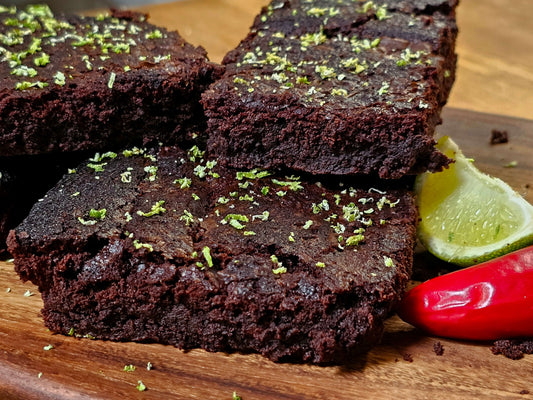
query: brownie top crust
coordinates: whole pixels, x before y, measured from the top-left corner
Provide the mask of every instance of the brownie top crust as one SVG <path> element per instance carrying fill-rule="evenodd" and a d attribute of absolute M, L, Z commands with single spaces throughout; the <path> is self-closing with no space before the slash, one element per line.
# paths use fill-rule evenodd
<path fill-rule="evenodd" d="M 0 6 L 0 72 L 3 78 L 0 84 L 0 100 L 8 95 L 26 96 L 33 92 L 53 87 L 69 87 L 81 74 L 87 79 L 105 83 L 111 90 L 118 75 L 123 75 L 136 70 L 149 70 L 159 65 L 158 69 L 170 73 L 186 70 L 196 63 L 205 61 L 206 53 L 204 49 L 194 47 L 183 40 L 177 32 L 172 32 L 148 23 L 146 15 L 129 12 L 116 11 L 112 14 L 89 17 L 70 15 L 54 15 L 47 5 L 33 5 L 22 9 Z"/>
<path fill-rule="evenodd" d="M 239 171 L 222 168 L 213 160 L 204 159 L 204 153 L 195 146 L 186 152 L 173 148 L 151 151 L 135 148 L 118 154 L 111 152 L 97 155 L 71 172 L 33 208 L 29 216 L 15 231 L 14 252 L 44 253 L 61 245 L 64 251 L 87 251 L 93 244 L 105 245 L 117 240 L 125 243 L 133 252 L 176 262 L 181 266 L 221 272 L 240 257 L 253 256 L 273 276 L 291 272 L 291 268 L 310 270 L 313 275 L 319 274 L 324 283 L 346 288 L 356 283 L 363 285 L 389 280 L 398 272 L 392 266 L 399 250 L 413 238 L 407 233 L 414 229 L 416 214 L 410 193 L 404 189 L 373 188 L 369 186 L 357 188 L 341 183 L 310 183 L 293 176 L 276 176 L 264 170 Z M 25 276 L 30 279 L 40 281 L 42 276 Z M 206 247 L 210 249 L 210 258 L 205 256 Z M 398 228 L 406 223 L 408 230 Z"/>
<path fill-rule="evenodd" d="M 435 149 L 434 134 L 455 77 L 455 61 L 454 46 L 457 33 L 455 18 L 455 1 L 406 1 L 389 4 L 377 1 L 362 2 L 321 0 L 309 1 L 271 1 L 257 17 L 247 37 L 223 59 L 227 72 L 202 95 L 210 130 L 209 149 L 228 165 L 239 167 L 289 168 L 314 174 L 352 175 L 363 174 L 393 179 L 427 170 L 438 171 L 451 161 Z"/>

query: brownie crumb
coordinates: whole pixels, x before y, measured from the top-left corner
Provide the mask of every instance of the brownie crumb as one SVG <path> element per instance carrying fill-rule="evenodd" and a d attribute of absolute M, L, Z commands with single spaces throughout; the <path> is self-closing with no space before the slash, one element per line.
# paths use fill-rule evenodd
<path fill-rule="evenodd" d="M 413 361 L 412 355 L 408 353 L 404 353 L 403 355 L 403 359 L 406 361 L 410 362 L 414 362 Z"/>
<path fill-rule="evenodd" d="M 519 392 L 519 394 L 523 395 L 531 393 L 527 390 L 523 390 Z"/>
<path fill-rule="evenodd" d="M 533 354 L 533 340 L 497 340 L 491 348 L 492 353 L 496 355 L 501 354 L 510 359 L 517 360 L 523 358 L 524 354 Z"/>
<path fill-rule="evenodd" d="M 433 346 L 433 350 L 437 356 L 442 356 L 444 353 L 444 348 L 441 343 L 440 341 L 436 341 Z"/>
<path fill-rule="evenodd" d="M 505 130 L 492 129 L 490 137 L 490 144 L 493 145 L 505 143 L 508 143 L 509 139 L 508 138 L 508 132 Z"/>

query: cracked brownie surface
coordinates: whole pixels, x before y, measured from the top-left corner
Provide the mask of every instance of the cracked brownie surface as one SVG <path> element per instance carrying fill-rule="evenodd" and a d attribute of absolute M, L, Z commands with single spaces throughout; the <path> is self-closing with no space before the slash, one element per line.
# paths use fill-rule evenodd
<path fill-rule="evenodd" d="M 370 185 L 365 181 L 299 178 L 289 175 L 276 175 L 264 170 L 239 170 L 224 168 L 194 145 L 188 152 L 171 147 L 149 150 L 135 148 L 119 153 L 99 153 L 67 175 L 36 205 L 23 223 L 11 232 L 8 242 L 18 274 L 38 286 L 44 300 L 43 319 L 51 331 L 103 339 L 157 342 L 171 344 L 183 349 L 202 348 L 211 351 L 258 352 L 275 361 L 322 363 L 346 362 L 354 355 L 367 350 L 380 340 L 384 321 L 400 298 L 411 271 L 417 214 L 412 196 L 403 183 Z"/>
<path fill-rule="evenodd" d="M 324 1 L 275 1 L 262 10 L 246 38 L 223 59 L 227 72 L 202 95 L 209 126 L 209 148 L 224 164 L 239 168 L 288 168 L 315 174 L 354 175 L 365 174 L 387 179 L 394 179 L 428 170 L 437 171 L 450 161 L 434 148 L 434 131 L 454 80 L 456 56 L 454 50 L 457 29 L 455 21 L 455 1 L 404 1 L 388 5 L 382 2 Z"/>

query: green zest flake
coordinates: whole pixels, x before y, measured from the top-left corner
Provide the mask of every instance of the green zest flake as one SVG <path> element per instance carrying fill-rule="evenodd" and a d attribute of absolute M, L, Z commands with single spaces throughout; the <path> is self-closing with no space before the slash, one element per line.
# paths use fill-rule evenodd
<path fill-rule="evenodd" d="M 54 77 L 54 83 L 60 86 L 64 86 L 66 82 L 65 83 L 66 78 L 63 72 L 59 71 L 57 71 L 55 75 L 54 73 L 53 79 Z"/>
<path fill-rule="evenodd" d="M 126 222 L 128 222 L 132 220 L 133 218 L 129 212 L 125 212 L 124 217 L 125 215 Z"/>
<path fill-rule="evenodd" d="M 378 19 L 379 20 L 381 21 L 391 17 L 387 14 L 387 10 L 386 5 L 381 5 L 376 11 L 376 15 Z"/>
<path fill-rule="evenodd" d="M 28 67 L 23 65 L 22 65 L 12 69 L 11 74 L 13 75 L 27 77 L 34 77 L 37 75 L 37 71 L 33 68 Z"/>
<path fill-rule="evenodd" d="M 202 263 L 198 261 L 195 263 L 196 267 L 197 267 L 203 270 L 204 268 L 204 267 L 203 263 Z"/>
<path fill-rule="evenodd" d="M 253 184 L 249 181 L 244 181 L 246 182 L 239 182 L 238 184 L 239 188 L 244 189 L 246 189 L 251 185 Z"/>
<path fill-rule="evenodd" d="M 67 334 L 69 336 L 74 336 L 75 332 L 74 328 L 70 328 L 70 329 Z"/>
<path fill-rule="evenodd" d="M 328 79 L 335 78 L 336 74 L 334 68 L 328 67 L 324 65 L 317 65 L 315 68 L 315 72 L 319 74 L 322 79 Z"/>
<path fill-rule="evenodd" d="M 230 200 L 230 199 L 224 196 L 223 196 L 219 197 L 219 198 L 216 203 L 221 204 L 227 204 Z"/>
<path fill-rule="evenodd" d="M 339 223 L 335 224 L 337 225 L 331 225 L 331 226 L 336 234 L 340 234 L 345 232 L 346 228 L 343 224 Z"/>
<path fill-rule="evenodd" d="M 172 55 L 168 54 L 164 56 L 163 55 L 155 56 L 153 57 L 154 61 L 154 63 L 158 64 L 159 63 L 164 60 L 170 60 Z"/>
<path fill-rule="evenodd" d="M 269 187 L 267 186 L 263 186 L 265 187 L 262 187 L 261 191 L 262 195 L 266 196 L 269 192 Z"/>
<path fill-rule="evenodd" d="M 123 151 L 123 155 L 127 158 L 132 156 L 135 155 L 140 155 L 144 154 L 144 150 L 136 147 L 135 147 L 130 150 L 125 150 Z"/>
<path fill-rule="evenodd" d="M 198 146 L 194 145 L 187 151 L 188 156 L 189 154 L 189 159 L 191 162 L 195 162 L 197 158 L 202 158 L 206 152 L 199 149 Z"/>
<path fill-rule="evenodd" d="M 282 274 L 287 272 L 287 268 L 283 266 L 282 266 L 272 269 L 272 272 L 277 275 Z"/>
<path fill-rule="evenodd" d="M 123 371 L 127 372 L 131 372 L 135 371 L 136 367 L 134 365 L 130 364 L 131 365 L 125 365 L 123 369 Z"/>
<path fill-rule="evenodd" d="M 107 85 L 109 89 L 111 89 L 113 88 L 116 77 L 116 76 L 115 72 L 111 72 L 109 78 L 108 83 Z"/>
<path fill-rule="evenodd" d="M 307 15 L 317 17 L 323 16 L 326 14 L 327 8 L 323 8 L 313 7 L 307 11 Z"/>
<path fill-rule="evenodd" d="M 269 211 L 264 211 L 262 214 L 258 215 L 256 215 L 252 216 L 252 221 L 255 221 L 253 220 L 258 219 L 262 221 L 267 221 L 269 217 Z"/>
<path fill-rule="evenodd" d="M 390 88 L 390 84 L 387 82 L 382 82 L 382 86 L 381 87 L 378 91 L 378 95 L 382 95 L 388 93 L 388 89 Z"/>
<path fill-rule="evenodd" d="M 191 195 L 193 199 L 193 200 L 197 201 L 201 199 L 200 198 L 197 194 L 193 193 Z"/>
<path fill-rule="evenodd" d="M 166 210 L 162 205 L 166 202 L 164 200 L 160 200 L 151 207 L 151 211 L 150 211 L 146 213 L 141 211 L 137 211 L 137 214 L 144 217 L 149 217 L 160 214 L 161 214 L 167 211 Z"/>
<path fill-rule="evenodd" d="M 185 210 L 184 209 L 183 214 L 180 218 L 180 220 L 185 222 L 186 226 L 188 226 L 192 223 L 194 222 L 194 218 L 192 214 L 187 210 Z"/>
<path fill-rule="evenodd" d="M 307 230 L 313 225 L 313 221 L 311 220 L 307 220 L 305 224 L 303 225 L 303 229 Z"/>
<path fill-rule="evenodd" d="M 254 197 L 248 194 L 246 194 L 242 196 L 239 196 L 239 200 L 242 201 L 248 201 L 252 202 L 254 201 Z"/>
<path fill-rule="evenodd" d="M 96 221 L 94 220 L 85 221 L 82 217 L 77 217 L 78 221 L 83 225 L 88 226 L 95 225 L 96 223 Z"/>
<path fill-rule="evenodd" d="M 362 63 L 360 63 L 358 58 L 353 57 L 348 59 L 340 61 L 340 65 L 345 68 L 352 69 L 354 69 L 355 74 L 358 74 L 364 71 L 367 67 L 366 61 Z"/>
<path fill-rule="evenodd" d="M 290 232 L 288 240 L 292 243 L 295 242 L 294 233 L 295 232 Z"/>
<path fill-rule="evenodd" d="M 325 268 L 325 266 L 326 266 L 324 262 L 317 262 L 315 265 L 320 268 Z"/>
<path fill-rule="evenodd" d="M 163 38 L 163 35 L 159 29 L 157 29 L 153 31 L 145 34 L 145 38 L 148 39 L 158 39 Z"/>
<path fill-rule="evenodd" d="M 147 390 L 147 388 L 144 383 L 140 380 L 139 380 L 136 387 L 138 391 L 142 392 L 146 390 Z"/>
<path fill-rule="evenodd" d="M 280 197 L 282 197 L 286 195 L 287 193 L 287 191 L 280 190 L 276 192 L 276 195 Z"/>
<path fill-rule="evenodd" d="M 366 13 L 374 8 L 375 6 L 373 2 L 374 1 L 366 1 L 368 2 L 364 3 L 360 10 L 358 10 L 359 12 Z"/>
<path fill-rule="evenodd" d="M 179 184 L 180 188 L 180 189 L 184 189 L 189 188 L 192 182 L 193 181 L 189 178 L 185 177 L 181 178 L 179 178 L 174 181 L 174 184 Z"/>
<path fill-rule="evenodd" d="M 148 166 L 144 167 L 144 169 L 145 172 L 149 173 L 148 181 L 152 182 L 156 180 L 158 167 L 156 166 Z"/>
<path fill-rule="evenodd" d="M 348 237 L 346 240 L 346 245 L 349 246 L 357 246 L 360 242 L 364 240 L 364 235 L 360 234 L 359 234 Z"/>
<path fill-rule="evenodd" d="M 350 222 L 356 221 L 360 216 L 360 212 L 358 208 L 355 204 L 355 203 L 352 202 L 347 205 L 343 207 L 343 215 L 344 219 Z"/>
<path fill-rule="evenodd" d="M 45 53 L 41 53 L 41 56 L 34 59 L 34 64 L 41 67 L 46 66 L 50 61 L 50 57 L 49 55 Z"/>
<path fill-rule="evenodd" d="M 308 77 L 304 76 L 300 76 L 296 78 L 296 83 L 299 84 L 310 84 Z"/>
<path fill-rule="evenodd" d="M 449 70 L 445 70 L 444 72 L 444 76 L 445 78 L 449 78 L 451 75 L 451 71 Z"/>
<path fill-rule="evenodd" d="M 41 89 L 47 87 L 49 83 L 38 81 L 33 83 L 28 81 L 24 81 L 22 82 L 17 82 L 15 85 L 15 89 L 18 90 L 24 90 L 28 89 L 32 87 L 36 87 Z"/>
<path fill-rule="evenodd" d="M 106 158 L 108 158 L 113 159 L 117 157 L 117 154 L 114 152 L 110 152 L 112 151 L 104 153 L 101 156 L 100 153 L 96 153 L 95 156 L 89 160 L 97 163 L 100 162 Z"/>
<path fill-rule="evenodd" d="M 244 178 L 253 180 L 256 179 L 261 179 L 270 175 L 271 175 L 271 173 L 267 171 L 262 171 L 255 169 L 248 171 L 240 171 L 236 173 L 236 178 L 239 180 L 245 179 Z"/>
<path fill-rule="evenodd" d="M 44 345 L 43 350 L 48 351 L 53 349 L 55 347 L 51 344 L 49 344 L 45 346 Z"/>
<path fill-rule="evenodd" d="M 347 90 L 343 89 L 339 89 L 334 88 L 331 92 L 331 95 L 336 96 L 340 96 L 347 97 L 348 95 L 348 94 Z"/>
<path fill-rule="evenodd" d="M 312 206 L 312 210 L 313 214 L 317 214 L 321 212 L 322 211 L 329 211 L 330 208 L 329 203 L 325 198 L 322 202 L 317 205 L 318 204 L 313 203 Z"/>
<path fill-rule="evenodd" d="M 298 180 L 288 181 L 280 181 L 276 179 L 272 179 L 272 183 L 273 183 L 280 186 L 287 187 L 291 190 L 293 191 L 297 191 L 304 188 L 303 187 Z"/>
<path fill-rule="evenodd" d="M 253 231 L 243 231 L 243 235 L 246 236 L 254 236 L 257 234 Z"/>
<path fill-rule="evenodd" d="M 95 209 L 91 209 L 89 212 L 89 217 L 98 220 L 102 220 L 105 218 L 107 210 L 104 208 L 102 209 L 97 210 Z"/>
<path fill-rule="evenodd" d="M 149 252 L 153 252 L 153 250 L 154 250 L 152 245 L 147 243 L 142 243 L 137 240 L 137 239 L 133 241 L 134 248 L 138 250 L 144 248 L 148 249 Z"/>
<path fill-rule="evenodd" d="M 206 261 L 209 268 L 213 267 L 213 262 L 212 257 L 210 253 L 210 248 L 207 246 L 206 246 L 202 249 L 202 253 Z"/>
<path fill-rule="evenodd" d="M 514 161 L 511 161 L 503 165 L 504 168 L 514 168 L 518 166 L 518 162 L 516 160 L 512 160 Z"/>
<path fill-rule="evenodd" d="M 87 167 L 93 169 L 95 173 L 96 172 L 103 172 L 104 170 L 104 166 L 108 164 L 106 163 L 101 163 L 97 164 L 91 163 L 89 163 L 88 162 Z"/>
<path fill-rule="evenodd" d="M 131 183 L 132 179 L 132 175 L 130 171 L 126 171 L 120 174 L 121 178 L 121 182 L 126 183 Z"/>
<path fill-rule="evenodd" d="M 305 51 L 309 46 L 314 45 L 318 46 L 319 45 L 324 43 L 325 42 L 327 38 L 323 31 L 319 31 L 321 32 L 313 33 L 309 33 L 302 36 L 300 38 L 302 50 Z"/>
<path fill-rule="evenodd" d="M 229 214 L 224 217 L 223 223 L 229 223 L 229 225 L 236 229 L 240 230 L 245 228 L 245 225 L 241 224 L 241 222 L 243 222 L 248 223 L 249 221 L 248 217 L 244 215 L 240 214 Z"/>
<path fill-rule="evenodd" d="M 393 261 L 390 257 L 384 256 L 383 259 L 384 257 L 384 262 L 385 266 L 390 267 L 394 267 L 395 265 Z"/>
<path fill-rule="evenodd" d="M 234 83 L 238 84 L 242 84 L 248 86 L 251 84 L 243 78 L 241 77 L 235 77 L 233 81 Z"/>

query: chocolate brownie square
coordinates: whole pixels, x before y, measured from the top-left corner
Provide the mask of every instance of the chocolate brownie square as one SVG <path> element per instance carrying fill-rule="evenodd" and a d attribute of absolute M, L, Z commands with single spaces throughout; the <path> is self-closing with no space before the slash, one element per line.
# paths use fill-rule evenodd
<path fill-rule="evenodd" d="M 24 222 L 11 232 L 8 241 L 18 275 L 38 286 L 44 302 L 42 313 L 46 326 L 53 332 L 112 340 L 166 343 L 184 349 L 201 348 L 211 351 L 259 353 L 273 360 L 324 364 L 345 362 L 379 342 L 385 320 L 393 310 L 404 290 L 411 271 L 417 214 L 412 195 L 403 182 L 388 183 L 346 179 L 316 179 L 273 174 L 266 170 L 237 170 L 225 168 L 194 145 L 187 152 L 171 147 L 149 150 L 135 148 L 118 153 L 101 153 L 76 168 L 76 173 L 66 175 L 32 210 Z"/>
<path fill-rule="evenodd" d="M 428 170 L 437 171 L 450 161 L 435 149 L 433 135 L 454 80 L 456 59 L 454 48 L 457 31 L 455 20 L 455 3 L 451 1 L 402 1 L 389 6 L 381 2 L 325 1 L 292 1 L 273 1 L 257 18 L 248 36 L 225 57 L 226 73 L 202 95 L 210 133 L 208 149 L 226 165 L 241 168 L 265 167 L 270 169 L 287 168 L 313 174 L 354 175 L 365 174 L 387 179 L 394 179 Z"/>

